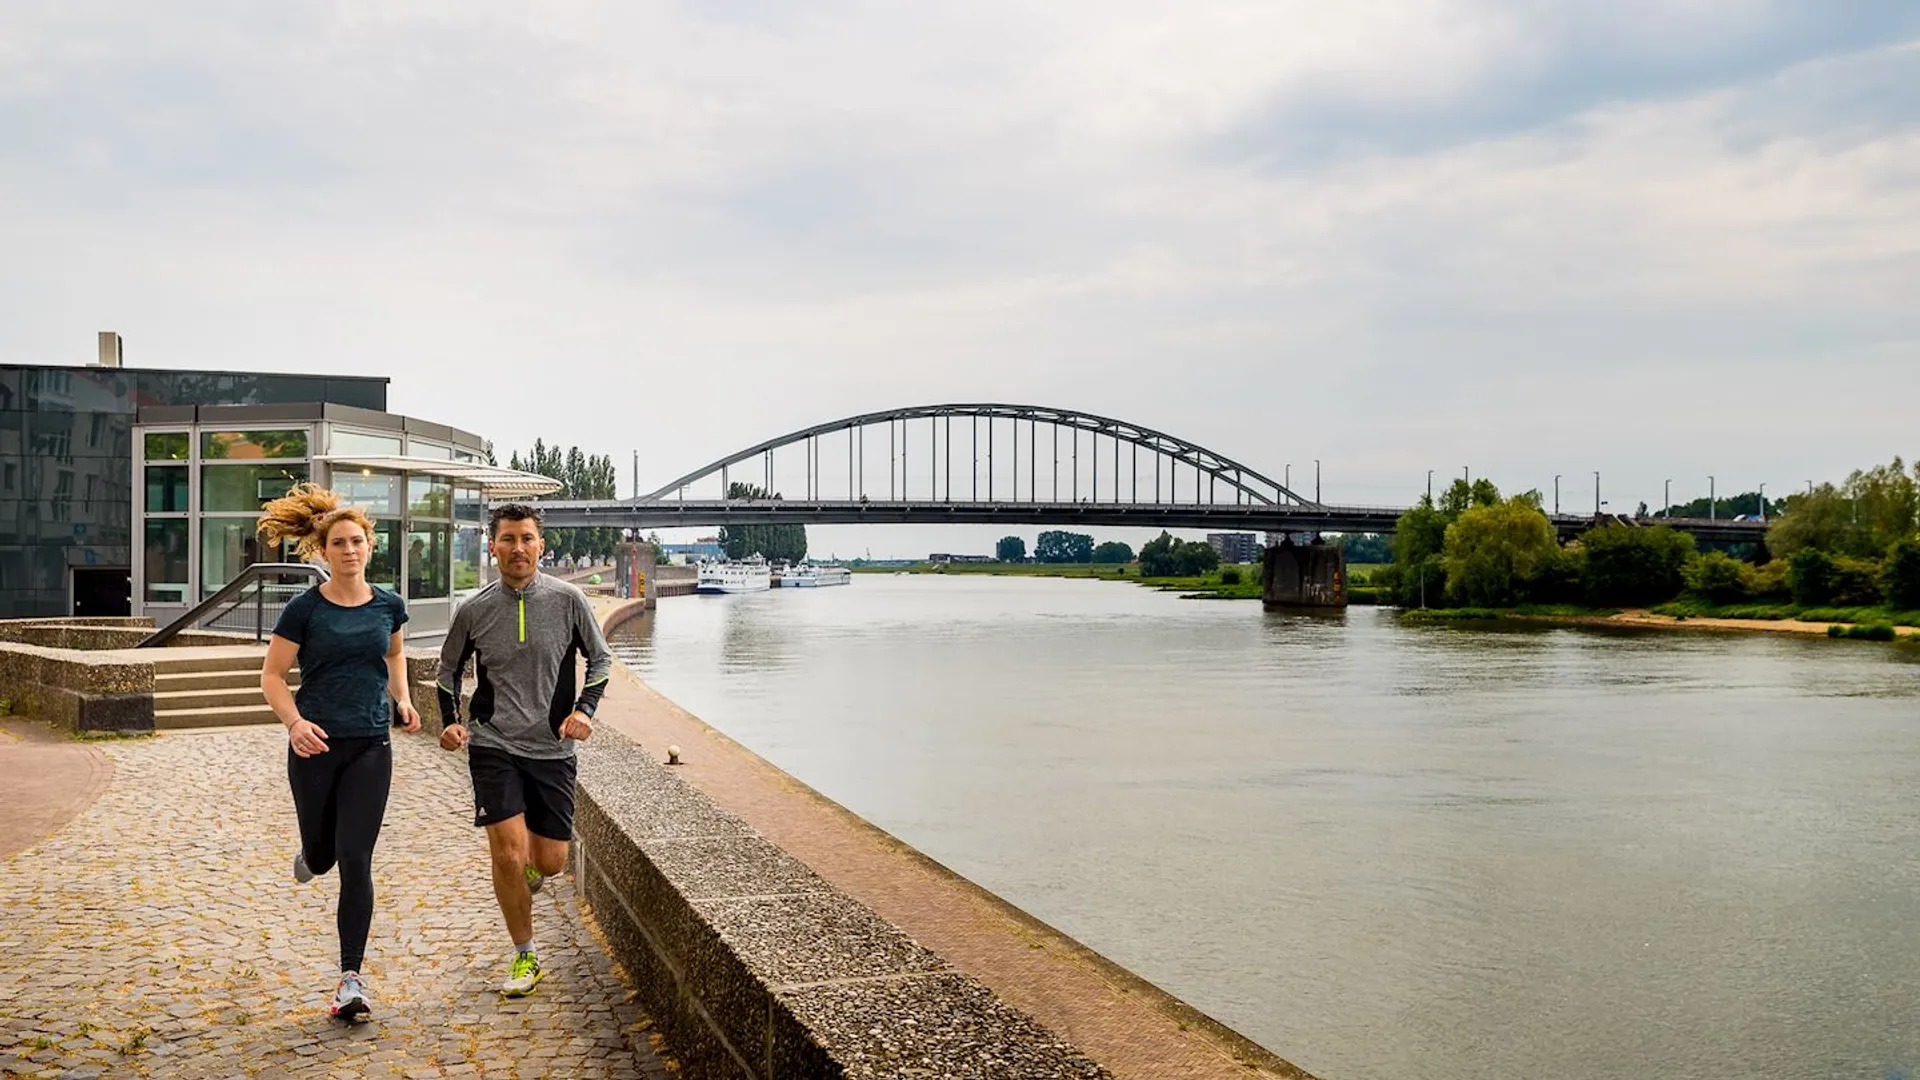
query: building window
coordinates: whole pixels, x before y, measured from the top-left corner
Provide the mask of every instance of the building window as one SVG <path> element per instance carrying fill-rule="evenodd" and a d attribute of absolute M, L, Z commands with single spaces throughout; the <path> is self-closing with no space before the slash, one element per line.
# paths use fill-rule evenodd
<path fill-rule="evenodd" d="M 266 430 L 203 432 L 201 438 L 201 455 L 203 459 L 218 460 L 300 459 L 308 456 L 309 434 L 306 429 L 277 429 Z"/>
<path fill-rule="evenodd" d="M 62 470 L 57 474 L 55 487 L 51 499 L 53 520 L 60 522 L 70 521 L 74 473 L 67 470 Z"/>
<path fill-rule="evenodd" d="M 450 560 L 451 525 L 442 523 L 420 523 L 414 525 L 408 536 L 407 571 L 408 582 L 407 595 L 408 599 L 425 598 L 443 598 L 449 595 L 447 572 Z"/>
<path fill-rule="evenodd" d="M 242 465 L 213 464 L 201 466 L 201 510 L 208 512 L 244 512 L 257 513 L 265 502 L 283 495 L 296 484 L 307 479 L 307 468 L 301 464 L 252 466 Z"/>
<path fill-rule="evenodd" d="M 332 489 L 347 502 L 359 507 L 372 517 L 391 516 L 399 514 L 399 506 L 396 490 L 397 477 L 391 474 L 354 471 L 350 472 L 335 470 L 331 485 Z"/>
<path fill-rule="evenodd" d="M 186 461 L 189 455 L 189 435 L 185 432 L 165 432 L 161 433 L 149 433 L 144 436 L 145 456 L 146 460 L 163 460 Z"/>
<path fill-rule="evenodd" d="M 369 583 L 399 593 L 399 552 L 400 522 L 393 520 L 375 521 L 373 553 L 367 564 L 366 577 Z"/>
<path fill-rule="evenodd" d="M 401 437 L 346 430 L 336 427 L 331 430 L 328 445 L 328 455 L 402 455 L 402 442 Z"/>
<path fill-rule="evenodd" d="M 183 518 L 150 520 L 145 522 L 144 557 L 144 598 L 146 602 L 183 604 L 188 601 L 190 564 L 188 552 L 188 521 Z"/>
<path fill-rule="evenodd" d="M 186 465 L 146 466 L 145 473 L 146 487 L 145 510 L 150 513 L 186 512 L 190 509 L 188 490 L 189 471 Z"/>
<path fill-rule="evenodd" d="M 450 460 L 454 457 L 452 447 L 416 438 L 409 438 L 408 443 L 408 452 L 410 456 Z"/>
<path fill-rule="evenodd" d="M 449 482 L 444 478 L 416 474 L 408 477 L 407 481 L 409 514 L 414 517 L 448 520 L 452 518 L 452 490 Z"/>
<path fill-rule="evenodd" d="M 264 561 L 278 561 L 281 553 L 277 546 L 264 549 L 253 518 L 201 518 L 201 597 L 210 596 L 236 577 L 247 566 Z"/>

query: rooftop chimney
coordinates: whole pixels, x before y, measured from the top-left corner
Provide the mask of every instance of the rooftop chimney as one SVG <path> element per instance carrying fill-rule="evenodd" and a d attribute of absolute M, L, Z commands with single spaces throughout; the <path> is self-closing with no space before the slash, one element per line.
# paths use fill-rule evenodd
<path fill-rule="evenodd" d="M 100 331 L 98 335 L 98 366 L 105 368 L 118 368 L 122 366 L 123 339 L 116 331 Z"/>

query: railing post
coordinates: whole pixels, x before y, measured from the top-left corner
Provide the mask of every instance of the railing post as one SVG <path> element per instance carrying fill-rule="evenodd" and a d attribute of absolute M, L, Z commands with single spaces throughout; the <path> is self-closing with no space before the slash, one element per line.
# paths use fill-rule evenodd
<path fill-rule="evenodd" d="M 256 578 L 254 586 L 256 601 L 256 622 L 255 627 L 257 644 L 263 640 L 262 633 L 264 617 L 264 579 Z"/>

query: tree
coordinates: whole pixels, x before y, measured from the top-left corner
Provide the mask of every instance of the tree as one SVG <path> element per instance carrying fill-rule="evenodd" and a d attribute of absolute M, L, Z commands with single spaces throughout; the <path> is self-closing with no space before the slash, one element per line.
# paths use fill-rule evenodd
<path fill-rule="evenodd" d="M 1882 569 L 1880 582 L 1885 602 L 1888 607 L 1901 611 L 1920 610 L 1920 536 L 1898 541 L 1890 548 Z"/>
<path fill-rule="evenodd" d="M 1586 557 L 1585 586 L 1589 602 L 1605 606 L 1639 606 L 1663 602 L 1677 596 L 1684 584 L 1683 570 L 1696 545 L 1692 536 L 1661 525 L 1648 528 L 1621 524 L 1612 524 L 1583 533 L 1580 542 Z"/>
<path fill-rule="evenodd" d="M 1524 598 L 1528 585 L 1552 560 L 1559 546 L 1552 525 L 1528 496 L 1518 496 L 1496 504 L 1474 506 L 1464 510 L 1445 532 L 1443 555 L 1448 595 L 1456 602 L 1480 606 L 1511 606 Z"/>
<path fill-rule="evenodd" d="M 1824 550 L 1814 547 L 1806 547 L 1795 552 L 1788 560 L 1787 583 L 1794 603 L 1803 606 L 1816 606 L 1828 603 L 1832 599 L 1834 568 L 1833 558 Z"/>
<path fill-rule="evenodd" d="M 1768 532 L 1768 547 L 1777 556 L 1786 557 L 1808 547 L 1836 554 L 1878 559 L 1894 544 L 1911 536 L 1920 525 L 1920 465 L 1911 476 L 1901 458 L 1895 457 L 1889 464 L 1852 472 L 1842 486 L 1823 485 L 1813 491 L 1782 500 L 1783 514 Z"/>
<path fill-rule="evenodd" d="M 1682 575 L 1689 591 L 1714 604 L 1731 604 L 1747 599 L 1751 594 L 1750 580 L 1751 572 L 1748 565 L 1720 551 L 1710 551 L 1699 554 L 1687 563 Z"/>
<path fill-rule="evenodd" d="M 1208 543 L 1197 541 L 1181 541 L 1176 543 L 1173 553 L 1176 574 L 1180 576 L 1194 576 L 1210 573 L 1219 566 L 1218 552 Z"/>
<path fill-rule="evenodd" d="M 996 559 L 1002 562 L 1024 562 L 1026 555 L 1026 545 L 1023 538 L 1009 535 L 1002 538 L 996 543 Z"/>
<path fill-rule="evenodd" d="M 1372 579 L 1390 591 L 1397 602 L 1405 606 L 1423 605 L 1427 598 L 1445 595 L 1446 572 L 1443 554 L 1447 528 L 1470 506 L 1491 506 L 1501 501 L 1498 490 L 1490 481 L 1483 478 L 1470 484 L 1465 479 L 1455 480 L 1437 503 L 1425 496 L 1398 519 L 1392 543 L 1393 565 Z"/>
<path fill-rule="evenodd" d="M 1107 541 L 1098 545 L 1092 552 L 1091 561 L 1097 564 L 1124 564 L 1132 562 L 1134 558 L 1133 549 L 1126 543 L 1115 541 Z"/>
<path fill-rule="evenodd" d="M 1218 567 L 1218 555 L 1209 543 L 1176 540 L 1164 530 L 1160 536 L 1144 545 L 1139 554 L 1140 571 L 1143 576 L 1192 576 L 1209 573 Z"/>
<path fill-rule="evenodd" d="M 1035 549 L 1035 557 L 1038 562 L 1052 564 L 1075 563 L 1087 563 L 1092 561 L 1093 541 L 1090 535 L 1054 530 L 1039 533 Z"/>
<path fill-rule="evenodd" d="M 1140 573 L 1144 576 L 1172 576 L 1177 569 L 1173 554 L 1175 546 L 1178 542 L 1168 532 L 1163 531 L 1160 536 L 1146 543 L 1139 552 Z"/>
<path fill-rule="evenodd" d="M 771 561 L 801 562 L 806 558 L 807 542 L 804 525 L 795 524 L 773 525 L 723 526 L 719 532 L 719 539 L 728 559 L 743 559 L 756 554 Z M 757 485 L 736 481 L 729 484 L 727 498 L 731 500 L 781 500 L 780 493 L 769 494 Z"/>
<path fill-rule="evenodd" d="M 1338 536 L 1337 541 L 1344 551 L 1348 564 L 1386 564 L 1394 561 L 1393 543 L 1391 538 L 1381 534 L 1368 533 L 1364 534 L 1343 534 Z"/>

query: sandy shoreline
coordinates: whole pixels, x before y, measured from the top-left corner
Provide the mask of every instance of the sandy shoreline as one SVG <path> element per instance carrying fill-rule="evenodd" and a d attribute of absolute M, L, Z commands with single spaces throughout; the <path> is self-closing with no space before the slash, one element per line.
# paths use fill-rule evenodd
<path fill-rule="evenodd" d="M 1551 624 L 1732 632 L 1765 632 L 1827 637 L 1831 626 L 1850 626 L 1855 624 L 1843 623 L 1811 622 L 1792 619 L 1769 620 L 1720 618 L 1697 616 L 1682 618 L 1657 614 L 1645 609 L 1631 609 L 1612 615 L 1503 615 L 1503 619 Z M 1920 637 L 1920 627 L 1895 627 L 1897 637 L 1904 640 Z"/>

